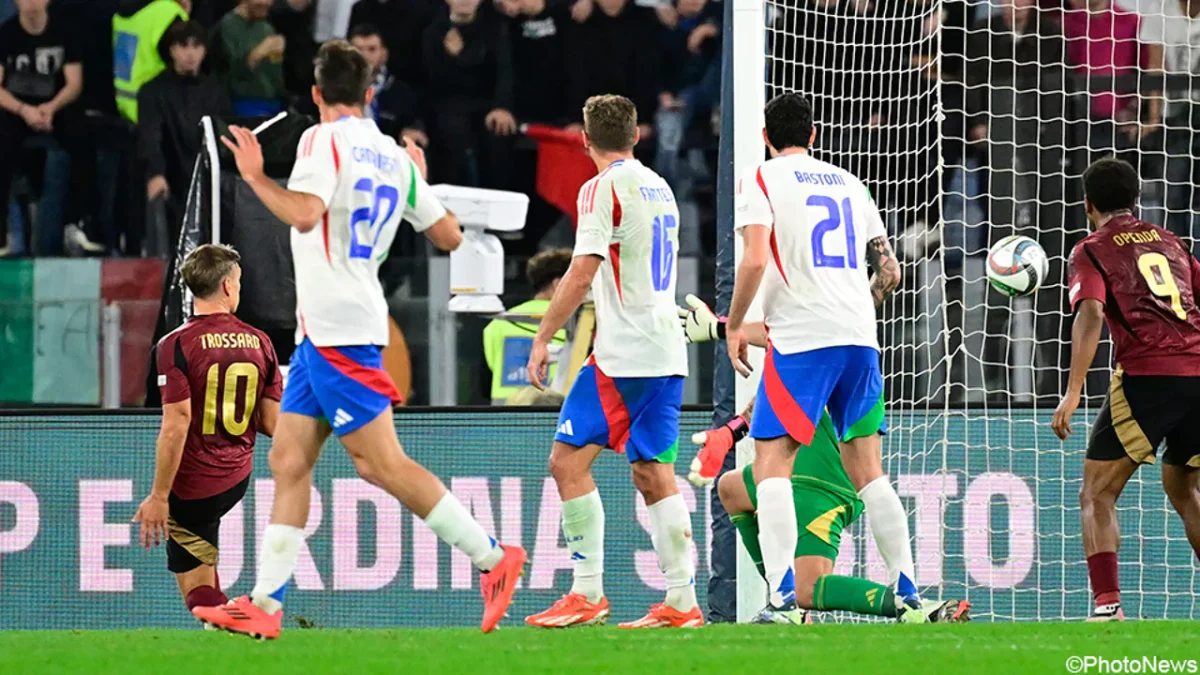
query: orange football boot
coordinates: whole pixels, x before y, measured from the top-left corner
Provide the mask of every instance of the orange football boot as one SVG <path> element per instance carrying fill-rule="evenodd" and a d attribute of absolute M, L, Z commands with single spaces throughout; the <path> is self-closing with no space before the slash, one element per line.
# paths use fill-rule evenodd
<path fill-rule="evenodd" d="M 193 615 L 205 624 L 234 633 L 244 634 L 257 639 L 274 639 L 280 636 L 283 612 L 280 610 L 270 615 L 256 605 L 245 595 L 222 605 L 206 607 L 195 607 L 192 611 Z"/>
<path fill-rule="evenodd" d="M 620 623 L 619 628 L 635 629 L 648 628 L 694 628 L 704 625 L 704 617 L 698 606 L 693 608 L 690 612 L 681 612 L 663 603 L 651 605 L 648 614 L 636 621 Z"/>
<path fill-rule="evenodd" d="M 498 564 L 491 571 L 480 573 L 480 588 L 484 603 L 484 611 L 481 628 L 484 633 L 492 632 L 505 615 L 510 605 L 528 555 L 523 547 L 515 546 L 501 545 L 504 555 Z"/>
<path fill-rule="evenodd" d="M 526 618 L 526 623 L 531 626 L 549 628 L 561 628 L 577 626 L 602 625 L 606 623 L 610 610 L 608 600 L 603 597 L 596 603 L 589 602 L 585 595 L 577 593 L 569 593 L 558 600 L 548 609 L 540 613 L 532 615 Z"/>

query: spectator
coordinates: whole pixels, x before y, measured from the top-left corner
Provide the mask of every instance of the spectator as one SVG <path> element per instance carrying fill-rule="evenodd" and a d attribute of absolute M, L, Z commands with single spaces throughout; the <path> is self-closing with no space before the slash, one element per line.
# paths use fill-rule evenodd
<path fill-rule="evenodd" d="M 80 166 L 72 166 L 72 172 L 81 171 L 75 181 L 86 190 L 81 194 L 73 192 L 66 208 L 64 235 L 64 250 L 69 255 L 77 252 L 102 254 L 110 243 L 115 249 L 117 224 L 122 219 L 115 214 L 116 195 L 127 193 L 121 180 L 119 149 L 129 148 L 131 136 L 125 121 L 117 112 L 114 86 L 113 30 L 112 24 L 121 0 L 53 0 L 50 6 L 51 21 L 60 21 L 71 27 L 72 36 L 82 67 L 83 90 L 76 104 L 84 111 L 88 144 L 87 157 Z M 97 164 L 104 165 L 97 181 Z"/>
<path fill-rule="evenodd" d="M 573 25 L 569 7 L 566 3 L 543 0 L 498 0 L 494 6 L 506 17 L 512 42 L 514 72 L 519 74 L 514 83 L 514 115 L 522 123 L 537 123 L 555 126 L 565 125 L 572 118 L 567 109 L 565 47 L 566 36 Z M 538 252 L 544 235 L 563 220 L 563 213 L 538 194 L 537 185 L 539 154 L 537 144 L 516 143 L 514 148 L 510 188 L 529 194 L 530 200 L 525 226 L 519 239 L 504 242 L 507 254 L 516 257 L 530 257 Z"/>
<path fill-rule="evenodd" d="M 86 158 L 87 143 L 81 110 L 72 104 L 82 92 L 82 70 L 72 37 L 59 22 L 51 22 L 48 10 L 49 0 L 17 0 L 18 14 L 0 26 L 0 206 L 0 256 L 9 252 L 9 235 L 7 223 L 10 185 L 25 155 L 22 148 L 28 138 L 51 135 L 70 156 L 77 170 Z M 63 218 L 70 173 L 56 163 L 48 162 L 47 180 L 44 185 L 34 252 L 40 255 L 56 255 L 62 252 Z"/>
<path fill-rule="evenodd" d="M 320 0 L 316 3 L 313 31 L 313 37 L 317 43 L 323 43 L 329 40 L 341 38 L 347 34 L 351 25 L 350 18 L 354 0 Z"/>
<path fill-rule="evenodd" d="M 79 102 L 85 110 L 108 115 L 116 115 L 115 95 L 113 77 L 113 41 L 112 20 L 121 4 L 120 0 L 53 0 L 50 7 L 52 21 L 62 19 L 71 27 L 83 69 L 83 90 Z"/>
<path fill-rule="evenodd" d="M 1139 70 L 1149 69 L 1151 63 L 1161 63 L 1162 44 L 1144 44 L 1139 41 L 1140 19 L 1137 14 L 1114 6 L 1111 0 L 1070 0 L 1069 9 L 1063 14 L 1063 31 L 1067 41 L 1067 55 L 1074 69 L 1090 83 L 1090 77 L 1115 77 L 1124 76 L 1135 81 Z M 1142 139 L 1156 129 L 1161 121 L 1161 97 L 1158 91 L 1147 97 L 1146 110 L 1141 109 L 1142 98 L 1135 89 L 1112 82 L 1101 88 L 1089 88 L 1086 99 L 1089 103 L 1082 144 L 1096 154 L 1116 151 L 1137 166 L 1140 153 L 1130 151 L 1137 150 Z M 1095 157 L 1089 157 L 1081 165 L 1091 164 Z"/>
<path fill-rule="evenodd" d="M 223 75 L 231 97 L 234 115 L 245 117 L 271 116 L 281 111 L 286 97 L 282 66 L 285 49 L 285 38 L 277 33 L 268 20 L 272 0 L 241 0 L 238 5 L 221 19 L 217 26 L 214 47 L 220 54 L 220 61 L 224 71 Z"/>
<path fill-rule="evenodd" d="M 677 0 L 675 7 L 677 15 L 674 26 L 668 31 L 665 42 L 665 80 L 656 118 L 657 146 L 655 169 L 679 192 L 678 161 L 684 138 L 696 114 L 704 110 L 709 110 L 719 102 L 721 69 L 720 54 L 722 8 L 720 4 L 703 0 Z"/>
<path fill-rule="evenodd" d="M 349 26 L 374 25 L 380 30 L 383 43 L 388 46 L 388 68 L 394 76 L 413 87 L 419 88 L 426 79 L 421 66 L 423 33 L 430 20 L 432 9 L 429 0 L 359 0 L 353 6 L 350 13 Z"/>
<path fill-rule="evenodd" d="M 284 87 L 290 96 L 290 103 L 296 108 L 315 117 L 318 111 L 311 99 L 311 88 L 315 82 L 313 68 L 318 46 L 312 36 L 314 16 L 313 0 L 277 0 L 269 15 L 269 20 L 277 33 L 284 38 L 286 46 L 282 63 Z"/>
<path fill-rule="evenodd" d="M 769 60 L 772 76 L 767 98 L 792 89 L 811 95 L 814 118 L 818 131 L 818 157 L 856 174 L 866 182 L 881 205 L 886 205 L 890 197 L 881 188 L 886 187 L 878 163 L 884 159 L 883 153 L 863 152 L 879 123 L 879 105 L 895 94 L 886 79 L 872 70 L 895 72 L 898 63 L 907 63 L 910 55 L 903 52 L 910 42 L 895 39 L 895 20 L 875 17 L 875 3 L 852 0 L 799 0 L 794 6 L 780 11 L 769 37 L 772 56 Z M 884 59 L 881 54 L 886 48 L 891 50 L 892 59 Z M 906 7 L 907 3 L 894 2 L 889 4 Z"/>
<path fill-rule="evenodd" d="M 600 94 L 618 94 L 630 98 L 637 108 L 641 137 L 644 141 L 652 136 L 651 121 L 657 111 L 662 86 L 661 25 L 653 10 L 634 5 L 627 0 L 578 0 L 571 11 L 578 22 L 567 36 L 568 110 L 576 127 L 581 129 L 583 104 L 589 96 Z"/>
<path fill-rule="evenodd" d="M 1034 234 L 1054 262 L 1049 278 L 1061 278 L 1062 270 L 1055 269 L 1065 250 L 1066 229 L 1038 226 L 1062 221 L 1065 71 L 1064 48 L 1061 29 L 1048 12 L 1036 8 L 1034 0 L 1006 0 L 1000 12 L 983 18 L 967 36 L 965 76 L 967 88 L 968 141 L 986 157 L 991 243 L 1016 232 Z M 991 290 L 987 295 L 986 334 L 983 357 L 985 387 L 996 401 L 1015 389 L 1008 380 L 1010 300 Z M 1038 293 L 1038 314 L 1047 319 L 1038 323 L 1038 363 L 1058 363 L 1059 322 L 1055 315 L 1062 301 L 1051 293 Z M 1057 371 L 1047 370 L 1041 388 L 1057 387 Z"/>
<path fill-rule="evenodd" d="M 202 74 L 200 69 L 206 55 L 206 30 L 194 21 L 173 24 L 161 40 L 169 56 L 170 68 L 144 85 L 138 95 L 139 121 L 138 125 L 139 155 L 145 169 L 146 198 L 151 201 L 164 198 L 167 207 L 168 243 L 174 245 L 184 211 L 193 163 L 201 148 L 200 121 L 204 116 L 221 116 L 230 114 L 231 106 L 224 85 L 213 76 Z"/>
<path fill-rule="evenodd" d="M 138 122 L 137 95 L 141 87 L 165 69 L 165 58 L 160 47 L 160 39 L 175 21 L 187 21 L 191 6 L 191 0 L 123 0 L 112 20 L 113 32 L 113 70 L 117 109 L 124 118 L 134 123 Z"/>
<path fill-rule="evenodd" d="M 568 116 L 566 100 L 566 68 L 564 62 L 564 31 L 568 30 L 571 22 L 569 8 L 564 5 L 549 6 L 545 0 L 498 0 L 496 7 L 509 18 L 509 31 L 511 35 L 514 71 L 521 76 L 515 79 L 514 102 L 514 115 L 523 122 L 533 122 L 558 125 L 565 122 Z"/>
<path fill-rule="evenodd" d="M 1194 183 L 1200 179 L 1200 171 L 1196 158 L 1200 148 L 1200 106 L 1196 102 L 1200 89 L 1193 83 L 1200 72 L 1200 15 L 1200 3 L 1183 0 L 1163 0 L 1160 11 L 1148 11 L 1143 14 L 1140 35 L 1145 44 L 1162 45 L 1160 61 L 1151 64 L 1151 69 L 1161 69 L 1167 76 L 1166 91 L 1164 148 L 1166 153 L 1165 184 L 1166 227 L 1194 244 L 1198 233 L 1193 213 L 1199 205 Z"/>
<path fill-rule="evenodd" d="M 1042 156 L 1050 143 L 1061 148 L 1061 129 L 1050 129 L 1044 121 L 1062 119 L 1062 99 L 1052 93 L 1063 93 L 1064 46 L 1059 25 L 1047 13 L 1037 9 L 1034 0 L 1006 0 L 1001 11 L 982 20 L 967 37 L 967 105 L 969 120 L 968 139 L 985 148 L 990 174 L 990 203 L 992 230 L 999 238 L 1011 233 L 1012 227 L 1033 227 L 1035 214 L 1029 210 L 1033 204 L 1053 202 L 1061 191 L 1039 191 L 1038 178 L 1061 173 L 1059 161 Z M 1048 216 L 1039 222 L 1052 222 Z"/>
<path fill-rule="evenodd" d="M 363 112 L 374 121 L 382 132 L 397 139 L 408 137 L 425 147 L 429 142 L 418 119 L 418 100 L 416 91 L 407 83 L 396 78 L 390 71 L 389 51 L 378 28 L 369 23 L 352 27 L 349 37 L 351 44 L 362 53 L 374 71 L 373 98 Z"/>
<path fill-rule="evenodd" d="M 484 357 L 492 374 L 491 397 L 493 405 L 502 405 L 519 390 L 530 385 L 525 367 L 538 325 L 535 320 L 526 322 L 504 319 L 495 319 L 488 323 L 483 332 Z M 526 277 L 535 291 L 535 298 L 507 310 L 513 314 L 540 316 L 549 306 L 551 297 L 571 263 L 572 249 L 561 248 L 542 251 L 529 260 L 526 267 Z M 554 337 L 552 344 L 560 346 L 565 342 L 566 333 L 561 329 Z M 552 364 L 548 377 L 553 381 L 555 368 Z"/>
<path fill-rule="evenodd" d="M 512 112 L 514 73 L 507 27 L 494 16 L 486 16 L 479 12 L 480 0 L 447 0 L 448 10 L 443 9 L 426 28 L 423 38 L 423 57 L 428 80 L 427 89 L 431 144 L 430 165 L 439 182 L 505 189 L 508 185 L 512 135 L 518 130 Z"/>

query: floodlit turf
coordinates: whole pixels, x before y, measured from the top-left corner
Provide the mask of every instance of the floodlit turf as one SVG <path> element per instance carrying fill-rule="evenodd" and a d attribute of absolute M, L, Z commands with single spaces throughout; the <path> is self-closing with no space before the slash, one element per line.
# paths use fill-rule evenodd
<path fill-rule="evenodd" d="M 495 673 L 789 673 L 887 675 L 898 673 L 1076 673 L 1066 667 L 1068 657 L 1200 659 L 1200 625 L 1186 622 L 991 624 L 978 622 L 966 625 L 920 626 L 894 625 L 819 625 L 800 629 L 748 626 L 711 626 L 697 630 L 625 631 L 610 627 L 556 631 L 509 627 L 488 636 L 468 629 L 393 630 L 287 630 L 276 642 L 258 643 L 239 636 L 205 631 L 120 631 L 0 632 L 0 673 L 149 673 L 169 675 L 239 673 L 305 675 L 312 673 L 443 673 L 491 675 Z M 1085 672 L 1156 672 L 1141 667 L 1102 671 L 1096 666 Z M 1181 672 L 1198 672 L 1184 663 Z"/>

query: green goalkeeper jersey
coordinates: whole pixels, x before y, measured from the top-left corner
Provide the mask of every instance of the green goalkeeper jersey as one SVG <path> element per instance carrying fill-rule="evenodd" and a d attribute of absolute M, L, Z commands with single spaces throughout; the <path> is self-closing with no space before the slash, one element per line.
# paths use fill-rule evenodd
<path fill-rule="evenodd" d="M 820 419 L 811 444 L 798 449 L 793 467 L 793 483 L 808 483 L 844 497 L 851 502 L 858 502 L 859 499 L 842 465 L 837 435 L 832 420 L 826 412 Z"/>
<path fill-rule="evenodd" d="M 793 466 L 792 489 L 799 534 L 795 551 L 796 557 L 814 555 L 836 560 L 839 550 L 841 533 L 862 514 L 864 507 L 842 466 L 837 436 L 831 419 L 826 412 L 820 420 L 811 445 L 798 448 Z M 751 464 L 742 468 L 742 478 L 752 505 L 757 509 L 757 490 Z M 746 514 L 738 514 L 735 518 L 744 518 Z"/>

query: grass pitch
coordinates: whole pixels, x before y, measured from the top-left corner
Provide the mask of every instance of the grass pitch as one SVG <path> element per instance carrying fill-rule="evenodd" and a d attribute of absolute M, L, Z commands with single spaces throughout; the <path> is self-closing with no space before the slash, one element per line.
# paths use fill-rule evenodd
<path fill-rule="evenodd" d="M 1094 656 L 1117 661 L 1127 657 L 1140 662 L 1143 657 L 1184 661 L 1182 668 L 1164 672 L 1198 672 L 1185 661 L 1200 659 L 1200 628 L 1193 622 L 1160 622 L 926 625 L 819 625 L 801 628 L 719 625 L 696 630 L 624 631 L 611 627 L 555 631 L 508 627 L 486 636 L 471 629 L 363 630 L 286 630 L 279 640 L 262 644 L 240 636 L 204 631 L 0 631 L 0 673 L 147 673 L 170 675 L 227 673 L 280 674 L 345 673 L 356 675 L 371 673 L 523 673 L 723 673 L 797 673 L 875 675 L 885 673 L 996 673 L 1157 672 L 1141 667 L 1083 671 L 1068 668 L 1068 657 Z"/>

